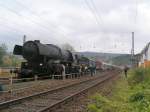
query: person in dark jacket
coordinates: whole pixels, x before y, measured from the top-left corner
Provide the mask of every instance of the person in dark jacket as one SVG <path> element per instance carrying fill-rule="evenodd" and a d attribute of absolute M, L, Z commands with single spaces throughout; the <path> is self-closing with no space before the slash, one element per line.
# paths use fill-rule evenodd
<path fill-rule="evenodd" d="M 95 75 L 94 74 L 94 68 L 95 67 L 91 66 L 89 68 L 91 76 Z"/>
<path fill-rule="evenodd" d="M 124 68 L 124 72 L 126 79 L 127 77 L 127 76 L 129 68 L 126 66 Z"/>

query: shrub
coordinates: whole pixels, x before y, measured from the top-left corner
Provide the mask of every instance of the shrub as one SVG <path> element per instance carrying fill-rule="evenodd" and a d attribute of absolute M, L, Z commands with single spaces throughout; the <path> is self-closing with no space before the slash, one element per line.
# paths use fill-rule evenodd
<path fill-rule="evenodd" d="M 129 71 L 129 75 L 128 80 L 124 80 L 124 78 L 121 78 L 118 82 L 114 89 L 113 88 L 112 96 L 107 98 L 102 96 L 103 95 L 97 94 L 91 98 L 94 100 L 93 104 L 92 104 L 88 106 L 89 112 L 150 112 L 150 69 L 148 68 L 137 68 L 133 70 L 131 70 Z"/>
<path fill-rule="evenodd" d="M 135 102 L 143 100 L 144 98 L 145 97 L 143 92 L 138 92 L 134 94 L 129 97 L 129 101 L 131 102 Z"/>
<path fill-rule="evenodd" d="M 128 83 L 132 86 L 134 86 L 136 84 L 142 83 L 142 82 L 150 79 L 150 69 L 148 68 L 137 68 L 133 70 L 129 73 L 130 75 L 130 77 L 128 79 Z"/>

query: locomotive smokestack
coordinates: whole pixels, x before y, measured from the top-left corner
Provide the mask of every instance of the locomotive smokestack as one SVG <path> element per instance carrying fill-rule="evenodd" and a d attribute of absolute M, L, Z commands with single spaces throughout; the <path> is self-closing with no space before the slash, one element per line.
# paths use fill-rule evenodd
<path fill-rule="evenodd" d="M 23 45 L 26 41 L 26 35 L 24 35 L 23 38 Z"/>

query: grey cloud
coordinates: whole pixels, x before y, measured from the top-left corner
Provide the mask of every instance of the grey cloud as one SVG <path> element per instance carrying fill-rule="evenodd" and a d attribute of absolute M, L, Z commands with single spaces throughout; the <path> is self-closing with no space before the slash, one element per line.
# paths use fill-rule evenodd
<path fill-rule="evenodd" d="M 17 12 L 20 16 L 0 6 L 1 11 L 0 15 L 1 19 L 0 20 L 1 28 L 7 29 L 7 27 L 10 27 L 10 31 L 4 30 L 0 30 L 0 41 L 5 42 L 9 44 L 8 41 L 12 41 L 12 44 L 18 43 L 22 44 L 22 35 L 26 34 L 28 40 L 40 39 L 44 43 L 61 44 L 65 43 L 69 43 L 73 45 L 76 50 L 83 51 L 88 51 L 88 50 L 92 51 L 113 52 L 126 53 L 130 53 L 131 47 L 131 32 L 135 30 L 135 38 L 136 52 L 139 52 L 144 45 L 150 40 L 149 36 L 150 36 L 149 30 L 150 26 L 149 19 L 150 19 L 149 10 L 150 12 L 149 4 L 150 6 L 150 1 L 146 0 L 138 1 L 138 7 L 137 5 L 138 11 L 136 15 L 136 0 L 93 0 L 97 9 L 97 14 L 101 15 L 102 21 L 99 19 L 100 25 L 96 23 L 95 18 L 85 3 L 85 0 L 42 0 L 44 1 L 38 0 L 28 0 L 24 1 L 20 0 L 15 0 L 17 1 L 26 7 L 20 6 L 17 2 L 13 2 L 9 0 L 1 2 L 11 9 Z M 91 4 L 91 0 L 87 0 Z"/>

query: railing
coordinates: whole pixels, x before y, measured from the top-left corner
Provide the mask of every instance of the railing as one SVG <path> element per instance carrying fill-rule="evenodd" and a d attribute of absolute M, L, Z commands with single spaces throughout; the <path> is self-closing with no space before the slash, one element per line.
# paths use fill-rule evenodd
<path fill-rule="evenodd" d="M 69 73 L 71 74 L 57 75 L 52 75 L 40 77 L 39 78 L 37 73 L 37 75 L 34 76 L 36 77 L 30 78 L 25 78 L 17 79 L 11 76 L 13 75 L 10 74 L 11 77 L 5 78 L 0 79 L 1 84 L 0 87 L 3 87 L 5 85 L 9 86 L 9 89 L 8 90 L 4 90 L 4 88 L 1 92 L 0 90 L 0 93 L 5 93 L 19 91 L 25 89 L 33 87 L 31 86 L 25 87 L 17 89 L 13 89 L 13 85 L 16 83 L 28 81 L 35 81 L 43 79 L 49 79 L 47 78 L 55 79 L 57 77 L 61 78 L 60 77 L 62 78 L 60 79 L 66 79 L 66 77 L 69 78 L 74 78 L 76 74 L 77 77 L 80 77 L 81 75 L 81 73 Z M 89 72 L 87 72 L 84 74 L 89 74 Z"/>

